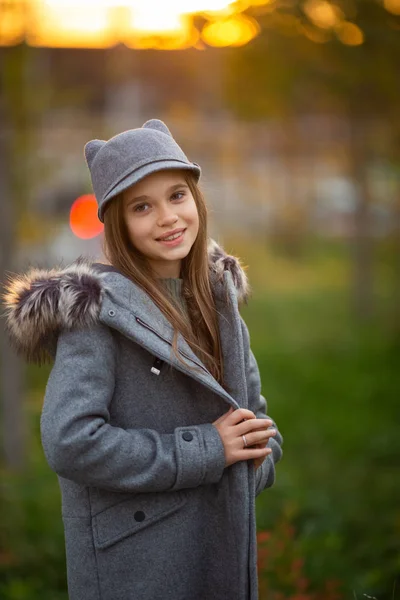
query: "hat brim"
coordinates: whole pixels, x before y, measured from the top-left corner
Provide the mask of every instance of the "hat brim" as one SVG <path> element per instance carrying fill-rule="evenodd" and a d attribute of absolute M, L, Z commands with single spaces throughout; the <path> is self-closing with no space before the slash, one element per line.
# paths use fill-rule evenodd
<path fill-rule="evenodd" d="M 104 222 L 104 213 L 110 201 L 118 195 L 150 174 L 160 171 L 169 169 L 184 170 L 190 170 L 195 176 L 197 181 L 199 180 L 201 173 L 201 168 L 195 163 L 186 163 L 175 160 L 162 160 L 145 165 L 135 170 L 124 178 L 113 188 L 108 193 L 103 199 L 98 210 L 98 217 L 101 222 Z"/>

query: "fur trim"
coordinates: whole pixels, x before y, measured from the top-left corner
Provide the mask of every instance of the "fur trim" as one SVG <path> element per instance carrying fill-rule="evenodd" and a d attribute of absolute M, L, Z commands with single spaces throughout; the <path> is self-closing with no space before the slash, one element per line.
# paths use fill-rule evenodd
<path fill-rule="evenodd" d="M 32 269 L 25 274 L 10 278 L 5 287 L 3 298 L 6 309 L 6 326 L 10 340 L 16 351 L 29 361 L 41 364 L 51 360 L 59 330 L 63 328 L 86 327 L 95 323 L 98 318 L 104 292 L 102 278 L 91 266 L 91 262 L 83 258 L 80 258 L 71 265 L 63 269 L 42 270 Z"/>
<path fill-rule="evenodd" d="M 250 294 L 250 287 L 247 276 L 239 258 L 226 254 L 224 250 L 211 238 L 208 245 L 208 252 L 210 269 L 220 281 L 222 279 L 224 271 L 228 271 L 231 273 L 234 285 L 236 289 L 238 301 L 239 303 L 246 302 Z"/>
<path fill-rule="evenodd" d="M 5 286 L 3 301 L 5 306 L 6 328 L 12 344 L 18 353 L 24 356 L 26 360 L 40 364 L 51 361 L 55 350 L 59 329 L 85 328 L 95 324 L 98 319 L 105 289 L 104 276 L 91 260 L 81 257 L 65 268 L 47 270 L 31 269 L 27 273 L 10 277 Z M 208 249 L 210 270 L 220 282 L 226 269 L 230 271 L 237 291 L 238 301 L 245 301 L 249 292 L 247 278 L 237 258 L 227 255 L 215 241 L 211 240 Z"/>

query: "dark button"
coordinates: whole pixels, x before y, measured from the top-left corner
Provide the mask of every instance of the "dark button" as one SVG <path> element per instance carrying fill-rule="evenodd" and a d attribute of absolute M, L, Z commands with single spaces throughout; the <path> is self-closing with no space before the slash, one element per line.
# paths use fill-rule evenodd
<path fill-rule="evenodd" d="M 185 441 L 191 441 L 193 440 L 193 436 L 191 432 L 187 431 L 183 433 L 182 436 Z"/>
<path fill-rule="evenodd" d="M 144 520 L 145 518 L 145 513 L 142 511 L 137 511 L 134 513 L 134 517 L 136 521 L 140 522 Z"/>

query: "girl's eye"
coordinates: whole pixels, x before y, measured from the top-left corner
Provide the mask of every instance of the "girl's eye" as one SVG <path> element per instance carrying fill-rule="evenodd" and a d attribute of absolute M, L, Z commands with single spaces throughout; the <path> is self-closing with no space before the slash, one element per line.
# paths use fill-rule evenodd
<path fill-rule="evenodd" d="M 176 199 L 178 200 L 182 199 L 185 194 L 185 192 L 183 191 L 177 191 L 172 195 L 172 199 Z"/>
<path fill-rule="evenodd" d="M 141 203 L 143 204 L 139 204 L 134 207 L 133 212 L 138 213 L 145 212 L 149 206 L 149 204 L 147 203 Z M 176 191 L 171 197 L 172 200 L 181 200 L 185 195 L 185 191 Z"/>
<path fill-rule="evenodd" d="M 134 209 L 134 212 L 144 212 L 145 207 L 149 206 L 148 205 L 147 203 L 137 205 Z"/>

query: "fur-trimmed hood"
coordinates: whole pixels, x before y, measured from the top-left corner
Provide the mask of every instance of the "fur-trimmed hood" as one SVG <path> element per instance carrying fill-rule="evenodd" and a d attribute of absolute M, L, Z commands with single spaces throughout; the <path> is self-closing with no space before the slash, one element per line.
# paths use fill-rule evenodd
<path fill-rule="evenodd" d="M 5 307 L 6 327 L 11 342 L 19 354 L 31 362 L 43 363 L 51 357 L 51 350 L 56 342 L 60 329 L 84 328 L 92 326 L 98 321 L 103 298 L 107 286 L 106 277 L 108 271 L 119 272 L 111 267 L 81 257 L 72 264 L 63 268 L 45 269 L 33 268 L 26 273 L 9 277 L 3 297 Z M 239 303 L 246 301 L 249 294 L 249 286 L 246 274 L 238 258 L 228 255 L 214 240 L 210 240 L 208 250 L 210 272 L 214 281 L 218 282 L 222 281 L 224 271 L 230 271 Z"/>

